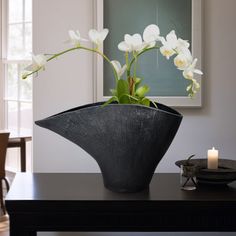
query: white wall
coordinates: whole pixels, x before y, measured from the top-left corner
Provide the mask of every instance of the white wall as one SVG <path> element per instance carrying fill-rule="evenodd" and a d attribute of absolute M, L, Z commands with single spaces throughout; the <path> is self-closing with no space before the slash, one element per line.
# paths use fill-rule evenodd
<path fill-rule="evenodd" d="M 45 72 L 41 73 L 39 77 L 34 80 L 33 89 L 33 112 L 34 120 L 40 119 L 64 110 L 87 103 L 93 102 L 93 85 L 92 80 L 93 76 L 92 65 L 92 54 L 82 51 L 68 55 L 68 54 L 48 65 Z M 68 30 L 73 29 L 80 29 L 82 35 L 87 38 L 87 33 L 93 24 L 93 18 L 92 14 L 93 6 L 93 0 L 39 0 L 41 1 L 34 0 L 33 5 L 33 45 L 35 54 L 46 52 L 51 53 L 61 51 L 69 46 L 64 43 L 68 38 Z M 33 148 L 34 164 L 34 170 L 40 172 L 79 172 L 98 171 L 97 165 L 83 150 L 61 137 L 47 130 L 34 126 L 33 133 L 34 144 Z"/>
<path fill-rule="evenodd" d="M 198 109 L 177 109 L 184 115 L 184 119 L 177 135 L 169 150 L 157 168 L 157 172 L 177 172 L 174 162 L 191 154 L 195 154 L 200 157 L 206 157 L 206 150 L 214 146 L 220 150 L 220 157 L 236 159 L 236 124 L 236 111 L 234 103 L 236 99 L 235 57 L 236 53 L 236 32 L 235 28 L 236 16 L 235 12 L 236 6 L 236 0 L 203 0 L 204 5 L 203 60 L 204 69 L 203 86 L 203 107 Z M 46 71 L 40 74 L 34 81 L 34 120 L 40 119 L 72 107 L 87 103 L 93 102 L 92 63 L 92 55 L 80 51 L 80 54 L 68 55 L 48 65 Z M 86 36 L 87 31 L 93 26 L 92 4 L 93 0 L 34 0 L 34 41 L 34 53 L 46 52 L 56 52 L 64 48 L 62 42 L 67 39 L 67 30 L 72 29 L 80 29 L 83 36 Z M 34 126 L 34 143 L 33 147 L 34 165 L 34 171 L 39 172 L 95 172 L 99 171 L 95 162 L 83 150 L 61 137 L 47 130 Z M 224 235 L 215 233 L 209 235 Z M 196 236 L 201 234 L 190 234 Z"/>

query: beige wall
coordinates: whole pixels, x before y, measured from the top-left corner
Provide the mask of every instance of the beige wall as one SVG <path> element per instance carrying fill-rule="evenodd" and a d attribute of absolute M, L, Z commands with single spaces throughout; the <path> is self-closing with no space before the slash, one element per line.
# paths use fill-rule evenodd
<path fill-rule="evenodd" d="M 33 112 L 34 120 L 40 119 L 64 110 L 87 103 L 93 102 L 93 87 L 92 54 L 82 51 L 76 53 L 68 54 L 48 65 L 45 72 L 40 74 L 40 78 L 35 78 L 33 86 Z M 33 0 L 33 41 L 34 53 L 51 52 L 57 52 L 69 47 L 64 42 L 69 39 L 68 30 L 80 29 L 82 36 L 87 37 L 88 29 L 92 28 L 93 22 L 92 9 L 93 11 L 93 0 Z M 34 161 L 34 170 L 44 172 L 52 171 L 69 172 L 98 170 L 96 163 L 81 149 L 63 138 L 48 131 L 34 126 L 33 130 L 34 140 L 33 151 Z"/>

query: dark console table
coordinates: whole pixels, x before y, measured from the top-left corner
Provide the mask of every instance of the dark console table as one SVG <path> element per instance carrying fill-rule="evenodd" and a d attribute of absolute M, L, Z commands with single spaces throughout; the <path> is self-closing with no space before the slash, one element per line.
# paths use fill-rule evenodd
<path fill-rule="evenodd" d="M 63 173 L 57 174 L 37 173 L 33 174 L 27 173 L 18 173 L 6 198 L 6 205 L 10 218 L 10 236 L 35 236 L 37 231 L 101 231 L 105 232 L 124 231 L 141 231 L 145 232 L 158 231 L 236 231 L 236 183 L 232 183 L 229 187 L 221 188 L 200 187 L 195 191 L 188 192 L 180 190 L 179 185 L 179 174 L 155 174 L 150 186 L 150 189 L 139 193 L 129 194 L 124 194 L 114 193 L 108 190 L 103 187 L 102 178 L 101 174 L 67 174 Z"/>

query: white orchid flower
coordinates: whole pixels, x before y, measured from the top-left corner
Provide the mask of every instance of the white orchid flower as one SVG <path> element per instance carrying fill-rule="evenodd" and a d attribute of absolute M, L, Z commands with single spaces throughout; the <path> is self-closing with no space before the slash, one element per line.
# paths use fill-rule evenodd
<path fill-rule="evenodd" d="M 167 44 L 173 49 L 175 49 L 176 48 L 178 44 L 178 40 L 174 30 L 171 31 L 171 32 L 167 34 L 166 39 L 163 37 L 160 38 L 160 40 L 164 46 L 165 45 Z"/>
<path fill-rule="evenodd" d="M 73 30 L 69 30 L 69 38 L 70 36 L 69 42 L 76 47 L 80 46 L 80 42 L 83 41 L 89 41 L 86 39 L 82 38 L 79 31 L 78 30 L 74 31 Z"/>
<path fill-rule="evenodd" d="M 193 59 L 190 51 L 188 50 L 190 49 L 185 48 L 184 50 L 182 49 L 181 53 L 178 54 L 174 59 L 174 63 L 179 70 L 184 70 L 188 67 L 189 67 L 192 62 Z"/>
<path fill-rule="evenodd" d="M 169 58 L 175 54 L 176 53 L 170 45 L 166 44 L 160 48 L 160 50 L 161 54 L 167 58 L 169 61 Z"/>
<path fill-rule="evenodd" d="M 190 45 L 188 41 L 186 40 L 184 40 L 180 38 L 178 38 L 178 40 L 177 44 L 181 47 L 181 46 L 187 48 L 189 48 Z"/>
<path fill-rule="evenodd" d="M 152 25 L 148 25 L 144 30 L 143 34 L 143 38 L 144 42 L 148 44 L 149 47 L 154 47 L 156 43 L 157 40 L 160 40 L 160 30 L 158 26 L 154 24 L 150 24 Z"/>
<path fill-rule="evenodd" d="M 127 68 L 127 65 L 121 66 L 120 62 L 115 60 L 111 61 L 111 62 L 114 68 L 117 73 L 118 77 L 121 77 L 123 75 Z"/>
<path fill-rule="evenodd" d="M 195 73 L 201 75 L 203 74 L 201 70 L 195 69 L 197 61 L 196 57 L 191 64 L 186 68 L 184 69 L 183 74 L 184 78 L 191 80 L 193 80 L 194 74 Z"/>
<path fill-rule="evenodd" d="M 190 45 L 187 41 L 177 37 L 174 30 L 173 30 L 166 36 L 166 40 L 164 37 L 161 37 L 160 41 L 161 41 L 163 45 L 160 49 L 161 53 L 168 59 L 172 56 L 177 53 L 181 53 L 185 54 L 188 49 Z"/>
<path fill-rule="evenodd" d="M 107 36 L 109 32 L 109 30 L 108 29 L 104 29 L 100 31 L 94 30 L 96 29 L 91 29 L 89 32 L 89 36 L 90 40 L 98 46 L 100 46 L 103 42 Z"/>
<path fill-rule="evenodd" d="M 175 48 L 176 49 L 178 44 L 178 40 L 174 30 L 172 30 L 166 37 L 166 39 L 163 37 L 160 38 L 160 42 L 161 41 L 163 45 L 160 49 L 160 51 L 164 57 L 165 56 L 168 60 L 172 55 L 176 54 Z"/>
<path fill-rule="evenodd" d="M 41 54 L 37 55 L 32 55 L 32 64 L 31 64 L 24 69 L 24 70 L 29 71 L 34 71 L 38 70 L 42 68 L 44 69 L 45 67 L 46 62 L 47 64 L 47 59 L 45 55 Z"/>
<path fill-rule="evenodd" d="M 200 88 L 200 84 L 195 80 L 197 79 L 192 79 L 192 83 L 186 88 L 186 90 L 189 94 L 190 97 L 193 97 L 197 92 Z"/>
<path fill-rule="evenodd" d="M 186 40 L 184 40 L 180 38 L 178 38 L 177 43 L 175 50 L 179 53 L 182 53 L 180 52 L 184 51 L 189 48 L 190 45 L 188 41 Z"/>
<path fill-rule="evenodd" d="M 125 52 L 129 52 L 136 51 L 138 52 L 144 49 L 147 46 L 144 42 L 143 44 L 142 38 L 140 34 L 128 35 L 130 34 L 125 34 L 124 39 L 125 40 L 118 44 L 118 49 Z"/>

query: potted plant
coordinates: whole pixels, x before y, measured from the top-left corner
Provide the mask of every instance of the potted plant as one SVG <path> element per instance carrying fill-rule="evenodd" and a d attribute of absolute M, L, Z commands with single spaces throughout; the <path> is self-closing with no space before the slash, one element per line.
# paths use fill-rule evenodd
<path fill-rule="evenodd" d="M 199 84 L 194 78 L 194 73 L 202 74 L 202 72 L 196 68 L 197 59 L 193 58 L 189 49 L 189 43 L 186 41 L 177 37 L 173 30 L 165 38 L 160 35 L 159 27 L 155 24 L 151 24 L 144 29 L 143 35 L 137 34 L 132 35 L 126 34 L 123 41 L 118 45 L 118 49 L 125 53 L 125 62 L 123 66 L 117 61 L 112 61 L 99 49 L 108 34 L 108 29 L 104 29 L 99 31 L 93 29 L 89 31 L 89 40 L 94 43 L 95 47 L 91 48 L 84 46 L 84 42 L 88 40 L 81 37 L 79 31 L 69 31 L 70 40 L 69 41 L 74 47 L 52 55 L 42 54 L 33 56 L 33 63 L 24 70 L 23 79 L 44 69 L 46 64 L 50 61 L 72 51 L 80 50 L 84 50 L 98 54 L 103 57 L 106 62 L 110 64 L 113 71 L 116 84 L 115 88 L 111 89 L 111 97 L 108 101 L 86 105 L 68 110 L 36 122 L 37 125 L 47 128 L 59 134 L 80 146 L 92 156 L 97 162 L 103 175 L 104 184 L 108 189 L 119 192 L 133 192 L 142 190 L 148 187 L 156 167 L 171 143 L 177 131 L 182 119 L 182 115 L 173 109 L 164 105 L 154 102 L 146 97 L 149 89 L 138 76 L 136 71 L 137 63 L 141 55 L 151 50 L 159 50 L 161 54 L 168 59 L 174 56 L 174 63 L 178 69 L 183 72 L 183 77 L 189 81 L 189 85 L 186 89 L 192 98 L 199 88 Z"/>

